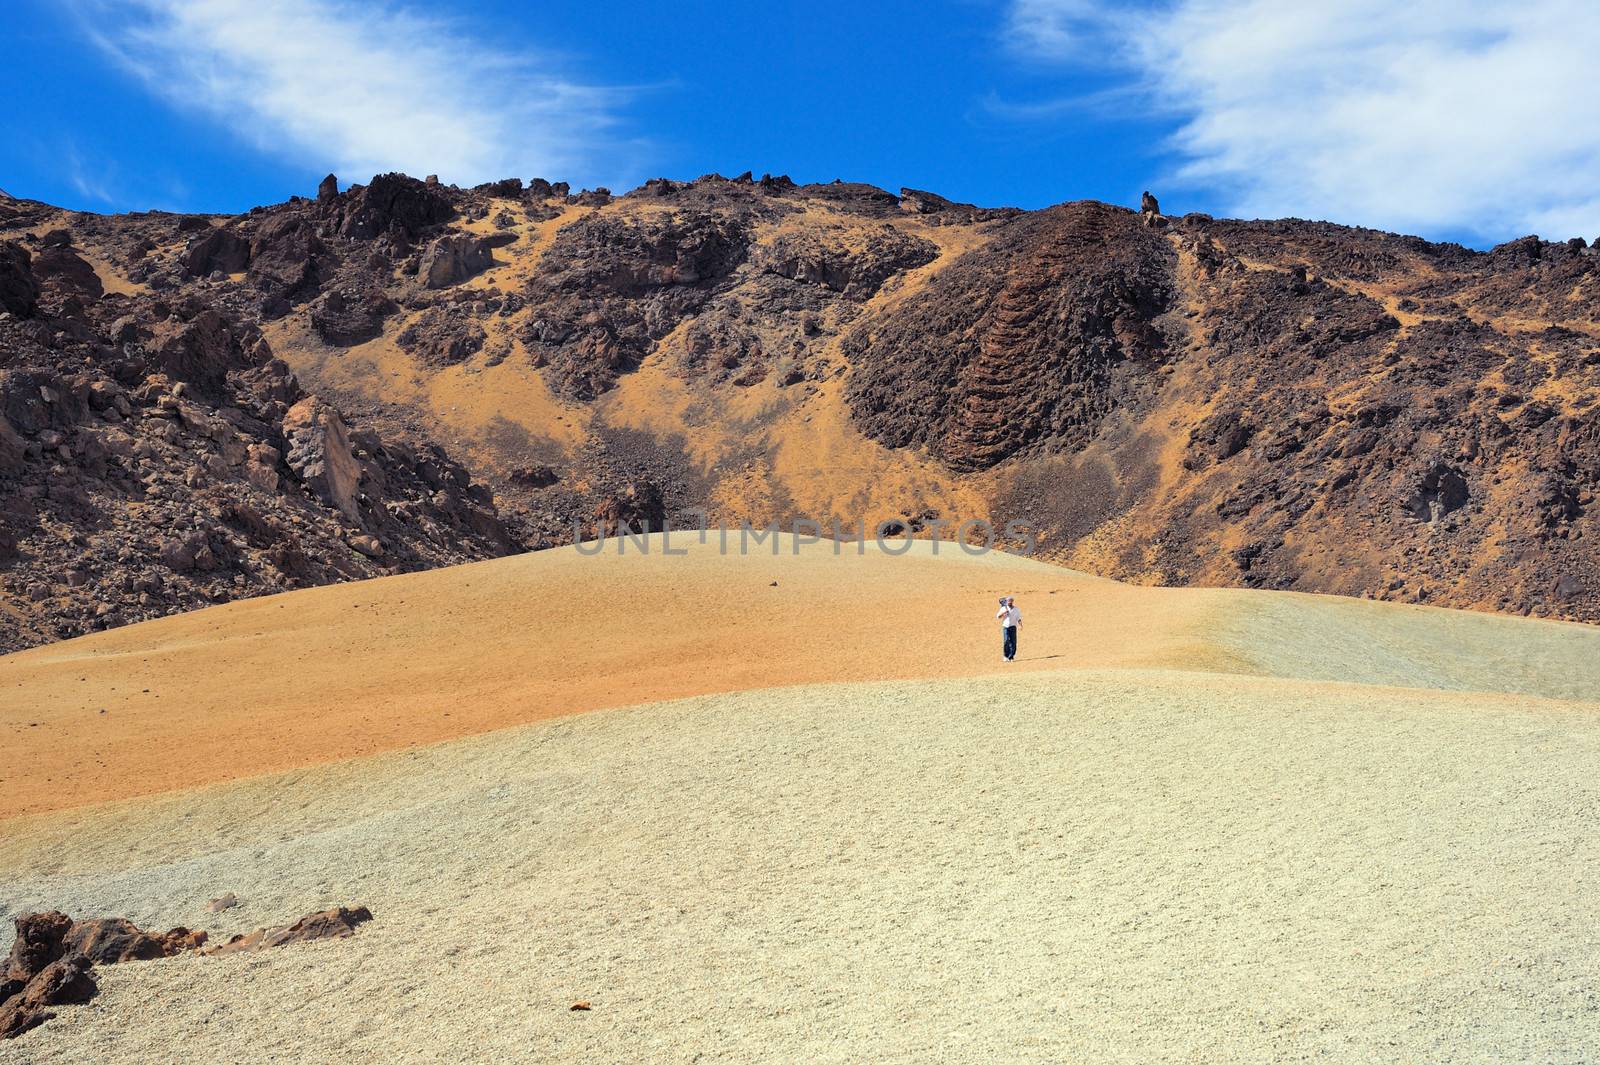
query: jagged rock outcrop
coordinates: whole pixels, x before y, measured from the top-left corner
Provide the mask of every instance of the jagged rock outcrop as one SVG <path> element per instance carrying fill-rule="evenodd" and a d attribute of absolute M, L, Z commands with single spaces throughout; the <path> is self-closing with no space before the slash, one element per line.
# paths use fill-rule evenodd
<path fill-rule="evenodd" d="M 399 310 L 399 305 L 380 288 L 372 287 L 363 291 L 352 293 L 340 288 L 330 288 L 314 301 L 309 308 L 309 319 L 316 334 L 329 344 L 349 346 L 366 342 L 380 336 L 386 319 Z"/>
<path fill-rule="evenodd" d="M 90 974 L 91 965 L 87 959 L 76 955 L 55 960 L 42 968 L 12 994 L 7 997 L 0 988 L 0 1039 L 15 1038 L 52 1019 L 56 1014 L 48 1007 L 88 1002 L 97 992 L 98 986 Z"/>
<path fill-rule="evenodd" d="M 346 428 L 338 412 L 316 396 L 310 396 L 297 403 L 284 414 L 282 425 L 287 448 L 285 461 L 289 468 L 317 498 L 334 507 L 351 520 L 361 521 L 359 501 L 362 470 L 354 455 Z"/>
<path fill-rule="evenodd" d="M 63 953 L 81 955 L 92 963 L 100 965 L 168 957 L 200 948 L 207 940 L 207 933 L 179 927 L 164 933 L 151 933 L 143 931 L 125 918 L 114 917 L 73 922 L 61 939 Z"/>
<path fill-rule="evenodd" d="M 888 278 L 926 264 L 938 257 L 938 246 L 926 239 L 902 233 L 891 225 L 884 224 L 863 234 L 779 233 L 772 242 L 752 248 L 751 259 L 758 268 L 792 280 L 821 285 L 856 301 L 871 298 Z"/>
<path fill-rule="evenodd" d="M 367 907 L 339 907 L 306 915 L 290 925 L 235 936 L 223 943 L 208 945 L 208 934 L 179 927 L 165 933 L 147 933 L 122 917 L 76 921 L 57 911 L 21 915 L 14 920 L 16 938 L 0 973 L 0 1040 L 18 1037 L 55 1017 L 50 1007 L 89 1002 L 99 990 L 92 973 L 95 966 L 168 958 L 196 952 L 208 955 L 231 954 L 322 939 L 347 938 L 373 917 Z"/>
<path fill-rule="evenodd" d="M 908 188 L 900 188 L 899 208 L 905 212 L 925 217 L 935 224 L 967 224 L 1011 217 L 1023 213 L 1019 208 L 984 208 L 968 203 L 955 202 L 932 192 Z"/>
<path fill-rule="evenodd" d="M 0 241 L 0 310 L 24 318 L 32 315 L 39 298 L 39 287 L 31 269 L 32 255 L 16 241 Z"/>
<path fill-rule="evenodd" d="M 23 915 L 14 920 L 16 937 L 0 974 L 0 1039 L 17 1037 L 54 1017 L 51 1006 L 88 1002 L 98 990 L 92 974 L 93 966 L 167 957 L 198 949 L 206 940 L 206 933 L 177 928 L 163 934 L 146 933 L 121 917 L 74 922 L 62 912 L 51 912 Z"/>
<path fill-rule="evenodd" d="M 386 234 L 409 242 L 430 227 L 444 222 L 455 216 L 455 208 L 436 182 L 428 184 L 402 174 L 391 173 L 377 176 L 366 187 L 354 186 L 342 195 L 335 227 L 339 235 L 359 240 L 370 240 Z"/>
<path fill-rule="evenodd" d="M 202 952 L 207 955 L 225 955 L 267 949 L 303 942 L 327 939 L 347 938 L 354 935 L 360 925 L 373 919 L 369 909 L 363 906 L 352 908 L 342 907 L 309 914 L 286 926 L 257 929 L 253 932 L 237 935 L 224 942 L 204 948 Z"/>
<path fill-rule="evenodd" d="M 41 301 L 58 311 L 68 299 L 91 301 L 100 299 L 104 292 L 103 286 L 93 266 L 69 245 L 60 241 L 44 246 L 33 258 L 31 271 L 39 283 Z"/>
<path fill-rule="evenodd" d="M 186 383 L 208 394 L 215 394 L 222 388 L 229 372 L 242 369 L 259 356 L 246 350 L 247 340 L 235 331 L 224 317 L 216 311 L 203 310 L 186 320 L 179 319 L 156 323 L 149 328 L 147 346 L 155 356 L 155 368 L 173 381 Z M 263 353 L 270 355 L 270 349 L 262 349 Z"/>
<path fill-rule="evenodd" d="M 1142 222 L 1147 226 L 1154 226 L 1163 221 L 1158 199 L 1146 189 L 1141 195 L 1140 213 Z"/>
<path fill-rule="evenodd" d="M 184 255 L 184 267 L 191 276 L 205 278 L 215 271 L 228 274 L 243 272 L 251 263 L 251 246 L 249 240 L 227 227 L 211 228 L 194 238 Z"/>
<path fill-rule="evenodd" d="M 520 334 L 539 365 L 547 366 L 555 389 L 576 398 L 591 398 L 609 388 L 618 374 L 636 366 L 652 344 L 710 299 L 716 286 L 744 261 L 749 244 L 747 229 L 739 221 L 707 212 L 686 212 L 627 221 L 594 213 L 563 228 L 541 260 L 541 268 L 525 297 L 540 308 Z"/>
<path fill-rule="evenodd" d="M 310 399 L 254 326 L 197 300 L 109 294 L 100 299 L 41 311 L 42 317 L 0 316 L 0 578 L 8 609 L 0 617 L 0 649 L 12 649 L 261 592 L 503 554 L 513 543 L 494 513 L 492 493 L 440 452 L 356 430 L 326 401 Z"/>
<path fill-rule="evenodd" d="M 425 288 L 438 289 L 455 285 L 493 266 L 493 257 L 489 243 L 485 239 L 464 234 L 447 234 L 434 241 L 422 257 L 418 277 Z"/>
<path fill-rule="evenodd" d="M 1172 326 L 1163 320 L 1176 298 L 1172 269 L 1177 257 L 1164 240 L 1141 229 L 1130 213 L 1097 204 L 1072 204 L 1010 221 L 984 253 L 967 255 L 886 316 L 860 325 L 842 342 L 856 367 L 850 382 L 850 405 L 863 429 L 892 446 L 922 445 L 959 470 L 980 470 L 1041 444 L 1069 448 L 1087 441 L 1110 410 L 1152 385 L 1165 356 Z"/>

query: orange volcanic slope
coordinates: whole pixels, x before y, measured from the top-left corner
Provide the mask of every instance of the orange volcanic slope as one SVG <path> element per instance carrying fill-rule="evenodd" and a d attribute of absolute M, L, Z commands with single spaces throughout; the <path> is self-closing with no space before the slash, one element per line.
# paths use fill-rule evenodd
<path fill-rule="evenodd" d="M 998 671 L 1101 665 L 1206 665 L 1227 656 L 1201 639 L 1218 593 L 1131 587 L 1011 556 L 966 557 L 953 545 L 916 541 L 904 557 L 823 542 L 794 553 L 724 554 L 687 536 L 688 556 L 663 557 L 658 536 L 647 554 L 582 556 L 573 548 L 243 601 L 0 657 L 0 816 L 13 816 L 177 789 L 446 739 L 583 711 L 714 692 L 823 681 L 952 677 Z M 999 661 L 994 597 L 1014 593 L 1025 611 L 1021 661 L 1012 667 Z"/>

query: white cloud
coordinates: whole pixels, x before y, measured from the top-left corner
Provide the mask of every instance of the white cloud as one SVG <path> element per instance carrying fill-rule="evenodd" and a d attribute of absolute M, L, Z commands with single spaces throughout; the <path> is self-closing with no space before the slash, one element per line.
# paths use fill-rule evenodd
<path fill-rule="evenodd" d="M 1141 87 L 1153 106 L 1178 117 L 1176 182 L 1213 191 L 1236 213 L 1255 216 L 1298 215 L 1421 232 L 1470 232 L 1495 240 L 1536 230 L 1548 238 L 1600 235 L 1600 109 L 1594 88 L 1594 60 L 1600 53 L 1600 7 L 1587 0 L 1410 0 L 1328 0 L 1294 4 L 1268 0 L 1181 0 L 1135 9 L 1094 0 L 1014 0 L 1008 14 L 1008 38 L 1018 50 L 1059 63 L 1105 63 Z"/>
<path fill-rule="evenodd" d="M 61 151 L 61 157 L 65 164 L 67 180 L 83 198 L 110 204 L 117 202 L 105 178 L 109 176 L 109 167 L 92 167 L 87 164 L 75 144 L 68 143 Z"/>
<path fill-rule="evenodd" d="M 76 0 L 85 26 L 98 44 L 173 104 L 210 115 L 266 150 L 361 182 L 378 172 L 439 173 L 443 180 L 467 184 L 511 176 L 562 178 L 587 168 L 621 99 L 618 91 L 578 84 L 555 73 L 548 57 L 511 53 L 473 37 L 461 27 L 396 4 L 344 0 Z"/>

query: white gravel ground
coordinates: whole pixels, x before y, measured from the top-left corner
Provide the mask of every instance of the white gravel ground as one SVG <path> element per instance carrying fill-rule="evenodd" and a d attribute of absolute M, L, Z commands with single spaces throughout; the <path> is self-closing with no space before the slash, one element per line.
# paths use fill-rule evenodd
<path fill-rule="evenodd" d="M 925 683 L 838 685 L 749 692 L 570 718 L 419 750 L 78 813 L 7 822 L 0 840 L 0 903 L 8 914 L 46 907 L 232 932 L 343 902 L 369 904 L 377 917 L 353 939 L 230 958 L 183 958 L 102 969 L 102 996 L 0 1049 L 0 1063 L 159 1062 L 1590 1062 L 1600 1060 L 1600 725 L 1593 704 L 1185 673 L 1106 671 Z M 229 890 L 244 906 L 213 917 L 204 904 Z"/>

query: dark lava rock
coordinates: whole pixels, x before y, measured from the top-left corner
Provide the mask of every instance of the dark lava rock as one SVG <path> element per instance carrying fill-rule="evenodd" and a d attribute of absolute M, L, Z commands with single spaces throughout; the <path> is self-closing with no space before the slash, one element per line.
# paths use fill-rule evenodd
<path fill-rule="evenodd" d="M 337 227 L 341 235 L 360 240 L 369 240 L 390 232 L 412 240 L 429 227 L 448 221 L 457 213 L 448 195 L 436 184 L 430 185 L 402 174 L 390 173 L 376 176 L 369 185 L 345 199 L 353 199 Z"/>
<path fill-rule="evenodd" d="M 312 303 L 309 312 L 312 327 L 325 342 L 340 346 L 348 346 L 365 342 L 381 334 L 385 319 L 398 310 L 398 304 L 381 289 L 374 287 L 355 295 L 340 289 L 330 289 Z"/>
<path fill-rule="evenodd" d="M 848 389 L 852 412 L 866 431 L 891 446 L 924 445 L 957 470 L 982 470 L 1042 441 L 1066 448 L 1087 441 L 1108 413 L 1154 381 L 1153 372 L 1165 358 L 1169 337 L 1157 322 L 1173 306 L 1175 253 L 1162 237 L 1140 226 L 1131 213 L 1097 204 L 1071 204 L 1012 220 L 987 252 L 969 254 L 936 275 L 922 292 L 843 339 L 856 368 Z"/>
<path fill-rule="evenodd" d="M 49 1006 L 87 1002 L 98 990 L 90 973 L 94 965 L 169 957 L 200 948 L 207 934 L 178 928 L 164 934 L 146 933 L 123 918 L 109 918 L 75 922 L 61 912 L 26 914 L 15 919 L 16 938 L 0 975 L 0 1038 L 13 1038 L 53 1017 Z"/>
<path fill-rule="evenodd" d="M 352 936 L 360 925 L 372 920 L 372 913 L 365 907 L 347 908 L 342 906 L 335 909 L 308 914 L 290 925 L 271 928 L 261 928 L 249 933 L 234 936 L 224 943 L 204 948 L 203 953 L 209 955 L 224 955 L 277 947 L 299 942 Z"/>
<path fill-rule="evenodd" d="M 488 240 L 466 234 L 448 234 L 437 239 L 424 254 L 418 273 L 419 279 L 425 288 L 438 289 L 454 285 L 492 266 L 494 262 Z"/>
<path fill-rule="evenodd" d="M 52 962 L 44 967 L 13 995 L 0 999 L 0 1039 L 16 1038 L 56 1016 L 49 1006 L 86 1003 L 97 993 L 98 987 L 90 973 L 92 966 L 88 959 L 81 956 L 69 956 Z"/>
<path fill-rule="evenodd" d="M 747 229 L 739 220 L 721 215 L 697 211 L 635 220 L 597 213 L 563 226 L 542 259 L 540 271 L 528 288 L 527 299 L 540 307 L 523 328 L 522 338 L 538 363 L 549 367 L 553 388 L 570 397 L 590 398 L 609 388 L 618 374 L 634 368 L 655 341 L 707 303 L 722 282 L 745 260 L 749 243 Z"/>
<path fill-rule="evenodd" d="M 870 232 L 864 242 L 828 241 L 825 234 L 802 233 L 782 234 L 771 243 L 752 250 L 752 260 L 761 268 L 792 280 L 818 284 L 856 300 L 870 299 L 887 279 L 899 273 L 925 265 L 938 257 L 938 246 L 923 238 L 903 233 L 886 223 L 880 229 Z"/>
<path fill-rule="evenodd" d="M 22 318 L 32 316 L 39 298 L 39 286 L 31 268 L 32 258 L 29 252 L 15 241 L 0 241 L 0 309 Z"/>
<path fill-rule="evenodd" d="M 161 934 L 147 933 L 124 918 L 105 918 L 75 922 L 61 940 L 66 952 L 81 954 L 95 964 L 107 964 L 169 957 L 199 948 L 208 938 L 204 931 L 193 931 L 180 927 Z"/>
<path fill-rule="evenodd" d="M 397 342 L 402 349 L 416 356 L 430 366 L 441 367 L 462 362 L 483 348 L 487 333 L 466 308 L 458 305 L 445 305 L 430 308 L 398 334 Z"/>
<path fill-rule="evenodd" d="M 98 300 L 103 294 L 103 285 L 93 266 L 73 249 L 65 246 L 47 246 L 34 257 L 31 270 L 40 284 L 41 296 L 57 307 L 70 296 L 87 301 Z"/>
<path fill-rule="evenodd" d="M 184 253 L 184 267 L 192 277 L 207 277 L 214 271 L 231 274 L 245 271 L 250 264 L 251 246 L 247 239 L 227 228 L 213 228 L 194 239 Z"/>

